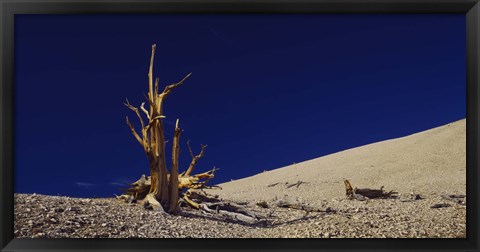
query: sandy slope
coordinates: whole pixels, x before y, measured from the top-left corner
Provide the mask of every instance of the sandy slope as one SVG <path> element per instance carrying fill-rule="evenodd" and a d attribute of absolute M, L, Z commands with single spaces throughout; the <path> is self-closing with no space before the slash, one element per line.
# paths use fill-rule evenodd
<path fill-rule="evenodd" d="M 314 204 L 322 200 L 327 200 L 344 197 L 344 192 L 343 178 L 351 179 L 352 185 L 361 188 L 365 187 L 378 188 L 383 185 L 386 190 L 395 190 L 402 194 L 412 193 L 429 194 L 456 193 L 466 194 L 466 120 L 464 119 L 443 126 L 404 137 L 380 142 L 343 151 L 326 156 L 266 172 L 250 177 L 226 183 L 220 185 L 224 190 L 211 192 L 231 199 L 251 201 L 270 200 L 275 196 L 280 197 L 284 195 L 301 198 L 305 201 Z M 292 187 L 287 189 L 285 183 L 294 183 L 300 180 L 306 182 L 298 187 Z M 267 186 L 279 182 L 276 186 Z"/>

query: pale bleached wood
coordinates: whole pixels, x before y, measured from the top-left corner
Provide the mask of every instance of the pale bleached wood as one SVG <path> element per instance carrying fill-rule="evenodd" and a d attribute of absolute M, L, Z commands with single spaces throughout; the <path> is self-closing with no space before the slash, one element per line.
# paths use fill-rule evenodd
<path fill-rule="evenodd" d="M 181 130 L 179 127 L 179 119 L 177 119 L 174 133 L 172 149 L 172 163 L 170 177 L 169 181 L 170 201 L 169 212 L 175 212 L 178 205 L 179 196 L 178 181 L 179 151 L 180 153 L 179 142 L 180 140 Z"/>

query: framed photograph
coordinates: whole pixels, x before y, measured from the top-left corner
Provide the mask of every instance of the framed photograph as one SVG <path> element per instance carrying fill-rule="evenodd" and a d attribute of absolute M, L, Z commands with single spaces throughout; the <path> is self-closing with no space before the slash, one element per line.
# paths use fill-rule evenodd
<path fill-rule="evenodd" d="M 478 251 L 479 79 L 480 7 L 477 0 L 411 1 L 374 1 L 356 0 L 334 1 L 240 1 L 236 0 L 202 1 L 13 1 L 1 0 L 1 164 L 0 251 L 49 250 L 261 250 L 425 250 Z"/>

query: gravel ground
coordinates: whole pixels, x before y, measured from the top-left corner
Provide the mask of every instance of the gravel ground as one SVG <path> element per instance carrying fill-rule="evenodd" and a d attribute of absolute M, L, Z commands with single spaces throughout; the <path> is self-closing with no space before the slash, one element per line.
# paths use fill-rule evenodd
<path fill-rule="evenodd" d="M 349 200 L 341 198 L 322 202 L 322 209 L 330 208 L 328 213 L 307 212 L 294 209 L 275 207 L 272 201 L 267 202 L 268 208 L 257 206 L 255 202 L 248 202 L 246 206 L 266 217 L 260 224 L 248 225 L 223 219 L 214 215 L 210 215 L 185 207 L 175 216 L 145 209 L 139 204 L 131 204 L 112 198 L 86 199 L 30 194 L 15 194 L 15 238 L 27 237 L 32 238 L 338 238 L 430 238 L 434 237 L 451 238 L 466 238 L 466 207 L 443 199 L 438 195 L 429 195 L 422 199 L 403 203 L 402 198 L 361 201 Z M 434 204 L 449 203 L 449 207 L 431 208 Z"/>

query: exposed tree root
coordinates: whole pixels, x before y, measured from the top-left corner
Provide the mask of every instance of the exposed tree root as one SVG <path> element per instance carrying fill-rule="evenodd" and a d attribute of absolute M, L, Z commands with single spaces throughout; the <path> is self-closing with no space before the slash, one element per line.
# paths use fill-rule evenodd
<path fill-rule="evenodd" d="M 215 172 L 220 170 L 214 167 L 213 169 L 204 173 L 189 176 L 181 175 L 183 174 L 178 175 L 177 186 L 178 190 L 189 189 L 194 189 L 215 188 L 222 189 L 218 186 L 208 186 L 205 184 L 215 176 Z M 146 177 L 145 175 L 142 175 L 140 179 L 131 184 L 129 188 L 125 190 L 127 195 L 132 195 L 135 199 L 140 200 L 146 197 L 146 195 L 150 192 L 151 188 L 151 176 Z M 170 174 L 167 174 L 167 180 L 170 181 Z"/>
<path fill-rule="evenodd" d="M 215 198 L 209 198 L 208 196 L 199 194 L 199 193 L 193 190 L 189 190 L 184 194 L 183 198 L 189 205 L 196 209 L 202 210 L 207 213 L 216 214 L 227 218 L 234 221 L 237 221 L 249 224 L 255 224 L 259 222 L 259 219 L 256 214 L 242 206 L 234 203 L 221 201 Z"/>
<path fill-rule="evenodd" d="M 232 202 L 225 202 L 221 200 L 216 197 L 211 197 L 211 196 L 196 190 L 190 189 L 183 195 L 183 200 L 190 206 L 195 209 L 200 210 L 204 212 L 221 216 L 233 221 L 236 221 L 248 224 L 255 224 L 259 222 L 262 217 L 250 210 L 249 210 L 243 206 Z"/>
<path fill-rule="evenodd" d="M 217 186 L 207 186 L 206 183 L 214 177 L 217 167 L 211 170 L 203 173 L 192 175 L 187 172 L 177 175 L 178 179 L 177 184 L 178 194 L 181 195 L 181 201 L 193 208 L 203 212 L 216 215 L 236 222 L 240 222 L 248 224 L 255 224 L 259 222 L 261 217 L 241 205 L 230 202 L 223 202 L 214 196 L 208 195 L 201 190 L 205 188 L 221 188 Z M 144 205 L 146 209 L 151 209 L 164 212 L 162 205 L 156 198 L 153 193 L 149 193 L 151 190 L 151 176 L 142 175 L 140 179 L 131 184 L 130 188 L 126 189 L 126 194 L 116 197 L 127 202 L 140 202 Z M 169 208 L 172 214 L 180 202 L 176 200 L 177 204 L 175 207 L 170 204 Z M 171 182 L 169 173 L 166 179 Z M 200 157 L 204 155 L 201 154 L 193 157 Z M 193 169 L 196 165 L 189 165 Z M 204 152 L 204 148 L 202 145 L 202 152 Z M 194 162 L 198 162 L 198 158 Z"/>
<path fill-rule="evenodd" d="M 142 202 L 143 206 L 147 209 L 163 212 L 163 213 L 165 212 L 162 206 L 153 193 L 150 193 L 144 198 Z"/>

